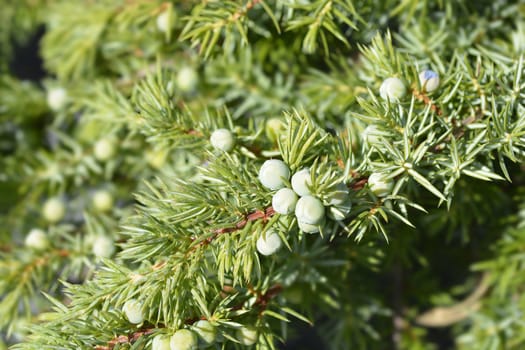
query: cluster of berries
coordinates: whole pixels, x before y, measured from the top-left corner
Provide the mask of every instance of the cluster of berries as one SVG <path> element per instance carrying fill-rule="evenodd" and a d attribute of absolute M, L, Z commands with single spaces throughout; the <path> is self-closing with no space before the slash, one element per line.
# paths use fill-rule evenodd
<path fill-rule="evenodd" d="M 311 190 L 312 182 L 312 176 L 309 168 L 304 168 L 296 172 L 292 175 L 288 166 L 282 160 L 268 160 L 262 166 L 259 172 L 259 180 L 263 186 L 271 190 L 277 190 L 272 199 L 272 205 L 275 212 L 285 215 L 295 214 L 299 227 L 303 232 L 312 233 L 319 232 L 326 219 L 327 214 L 331 219 L 338 220 L 343 220 L 349 215 L 351 208 L 351 203 L 349 197 L 349 191 L 347 187 L 344 183 L 339 184 L 329 197 L 322 200 L 314 195 Z M 289 182 L 291 184 L 291 188 L 286 187 Z"/>
<path fill-rule="evenodd" d="M 199 320 L 188 328 L 179 329 L 171 335 L 163 334 L 159 334 L 154 337 L 152 343 L 152 350 L 195 350 L 199 348 L 207 348 L 218 341 L 218 336 L 217 327 L 211 322 L 207 320 Z M 122 310 L 130 323 L 135 324 L 141 324 L 144 320 L 144 313 L 142 303 L 135 299 L 129 299 L 124 305 Z M 240 344 L 247 346 L 252 346 L 257 342 L 259 335 L 257 329 L 251 326 L 244 326 L 236 330 L 236 338 Z"/>
<path fill-rule="evenodd" d="M 347 218 L 351 211 L 352 205 L 347 185 L 343 183 L 338 183 L 330 194 L 321 199 L 312 194 L 312 175 L 309 168 L 304 168 L 292 174 L 287 164 L 280 160 L 271 159 L 264 162 L 259 171 L 259 180 L 264 187 L 276 191 L 272 198 L 272 206 L 275 212 L 284 215 L 295 214 L 300 229 L 307 233 L 316 233 L 320 231 L 326 220 L 326 216 L 335 221 L 341 221 Z M 281 239 L 277 232 L 270 229 L 257 240 L 257 249 L 261 255 L 271 255 L 280 249 L 282 245 Z M 380 197 L 385 197 L 392 191 L 393 185 L 392 179 L 388 178 L 387 174 L 379 173 L 372 173 L 368 179 L 368 186 L 371 192 Z M 288 184 L 291 184 L 291 188 L 287 188 Z"/>
<path fill-rule="evenodd" d="M 62 199 L 56 197 L 52 197 L 45 201 L 42 210 L 42 215 L 45 220 L 52 224 L 56 224 L 64 218 L 66 213 L 66 207 Z M 26 246 L 34 250 L 45 250 L 51 245 L 47 233 L 40 228 L 33 228 L 27 235 L 24 242 Z M 108 258 L 113 255 L 115 248 L 113 240 L 105 236 L 97 236 L 92 242 L 92 251 L 95 256 L 101 258 Z M 114 199 L 110 192 L 103 190 L 96 190 L 93 195 L 92 200 L 94 208 L 99 212 L 105 212 L 110 211 L 113 207 Z"/>
<path fill-rule="evenodd" d="M 400 78 L 396 77 L 391 77 L 384 80 L 380 88 L 380 95 L 384 100 L 397 101 L 405 95 L 406 91 L 406 87 L 404 83 Z M 439 74 L 431 70 L 423 70 L 419 75 L 419 82 L 422 90 L 429 93 L 435 91 L 439 87 L 440 81 Z"/>

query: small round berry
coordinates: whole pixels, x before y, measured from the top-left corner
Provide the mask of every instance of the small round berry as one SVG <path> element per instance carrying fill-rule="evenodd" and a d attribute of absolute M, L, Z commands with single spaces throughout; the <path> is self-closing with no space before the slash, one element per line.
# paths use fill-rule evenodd
<path fill-rule="evenodd" d="M 56 87 L 49 89 L 47 93 L 47 102 L 50 108 L 55 111 L 62 109 L 65 105 L 67 101 L 67 94 L 66 90 L 60 87 Z"/>
<path fill-rule="evenodd" d="M 363 131 L 361 135 L 365 143 L 367 143 L 369 146 L 378 144 L 381 140 L 382 132 L 374 125 L 368 125 Z"/>
<path fill-rule="evenodd" d="M 381 197 L 387 196 L 392 190 L 393 186 L 393 182 L 391 179 L 387 179 L 386 174 L 378 173 L 374 173 L 369 176 L 368 181 L 368 185 L 370 189 L 376 196 Z"/>
<path fill-rule="evenodd" d="M 170 337 L 163 334 L 161 334 L 154 337 L 152 343 L 152 350 L 171 350 L 170 347 Z"/>
<path fill-rule="evenodd" d="M 285 128 L 285 125 L 283 121 L 279 118 L 271 118 L 266 121 L 265 127 L 265 131 L 266 135 L 268 138 L 272 143 L 276 143 L 279 139 L 280 135 L 284 132 Z"/>
<path fill-rule="evenodd" d="M 106 212 L 112 209 L 114 201 L 113 197 L 109 191 L 103 190 L 97 190 L 93 195 L 92 199 L 93 205 L 96 210 L 100 212 Z"/>
<path fill-rule="evenodd" d="M 157 16 L 156 22 L 157 28 L 160 32 L 167 33 L 173 28 L 175 24 L 176 18 L 174 11 L 170 9 L 168 9 Z"/>
<path fill-rule="evenodd" d="M 129 322 L 133 324 L 139 324 L 143 322 L 144 318 L 142 309 L 142 305 L 138 300 L 134 299 L 129 299 L 131 300 L 126 301 L 122 309 Z"/>
<path fill-rule="evenodd" d="M 341 221 L 347 218 L 351 211 L 352 205 L 352 204 L 349 200 L 339 205 L 338 205 L 330 207 L 328 210 L 328 214 L 326 215 L 332 219 L 337 221 Z"/>
<path fill-rule="evenodd" d="M 176 86 L 174 81 L 168 81 L 166 84 L 166 91 L 168 95 L 168 96 L 172 97 L 174 95 Z"/>
<path fill-rule="evenodd" d="M 50 198 L 44 203 L 43 210 L 43 216 L 48 222 L 55 223 L 59 221 L 64 217 L 65 213 L 65 206 L 62 200 L 58 198 Z"/>
<path fill-rule="evenodd" d="M 327 197 L 326 201 L 326 205 L 332 206 L 336 205 L 340 205 L 347 201 L 348 199 L 349 194 L 349 190 L 346 184 L 344 183 L 339 183 L 335 188 Z"/>
<path fill-rule="evenodd" d="M 21 342 L 28 337 L 29 327 L 31 322 L 28 318 L 24 317 L 19 317 L 21 318 L 14 319 L 10 326 L 11 330 L 10 339 L 16 343 Z M 2 347 L 2 343 L 0 342 L 0 350 Z M 7 347 L 2 350 L 8 350 Z M 3 339 L 0 337 L 0 341 Z"/>
<path fill-rule="evenodd" d="M 130 279 L 130 282 L 135 285 L 139 285 L 146 281 L 147 279 L 144 275 L 137 273 L 133 273 L 129 275 Z"/>
<path fill-rule="evenodd" d="M 155 169 L 161 169 L 165 164 L 168 157 L 168 151 L 164 149 L 156 150 L 158 149 L 152 149 L 154 150 L 150 150 L 146 151 L 145 157 L 148 164 Z"/>
<path fill-rule="evenodd" d="M 439 86 L 440 82 L 439 74 L 431 70 L 423 70 L 419 75 L 419 79 L 421 87 L 424 91 L 431 92 L 435 91 Z"/>
<path fill-rule="evenodd" d="M 323 220 L 325 216 L 325 208 L 322 203 L 319 199 L 312 196 L 302 196 L 298 201 L 296 206 L 295 213 L 297 220 L 303 223 L 314 225 L 320 224 Z"/>
<path fill-rule="evenodd" d="M 93 242 L 92 249 L 93 254 L 97 257 L 102 258 L 108 258 L 112 256 L 115 250 L 115 246 L 113 241 L 111 238 L 104 236 L 101 235 L 96 238 Z"/>
<path fill-rule="evenodd" d="M 181 91 L 185 93 L 192 92 L 195 88 L 197 84 L 198 80 L 198 76 L 196 71 L 191 67 L 186 66 L 180 69 L 177 75 L 176 80 L 177 86 Z"/>
<path fill-rule="evenodd" d="M 280 214 L 287 215 L 293 213 L 295 209 L 298 198 L 295 192 L 288 188 L 282 188 L 275 193 L 272 198 L 272 206 L 275 211 Z"/>
<path fill-rule="evenodd" d="M 106 161 L 112 158 L 116 153 L 116 146 L 112 139 L 106 138 L 105 138 L 96 142 L 94 146 L 94 157 L 100 161 Z"/>
<path fill-rule="evenodd" d="M 272 231 L 268 231 L 259 237 L 256 244 L 258 252 L 263 255 L 268 256 L 273 254 L 277 252 L 281 248 L 282 244 L 281 238 L 276 232 Z"/>
<path fill-rule="evenodd" d="M 203 343 L 208 346 L 214 343 L 216 339 L 217 335 L 217 329 L 212 323 L 207 320 L 200 320 L 193 324 L 193 329 L 197 334 L 202 342 Z"/>
<path fill-rule="evenodd" d="M 243 345 L 247 346 L 251 346 L 255 344 L 257 342 L 258 338 L 258 332 L 256 328 L 251 326 L 243 326 L 236 331 L 236 337 L 239 342 Z"/>
<path fill-rule="evenodd" d="M 227 152 L 231 151 L 234 147 L 235 141 L 233 134 L 229 130 L 225 129 L 217 129 L 212 133 L 210 138 L 210 142 L 215 149 Z"/>
<path fill-rule="evenodd" d="M 316 233 L 320 232 L 320 231 L 322 224 L 313 225 L 311 224 L 305 223 L 301 221 L 298 220 L 298 225 L 300 230 L 306 233 Z"/>
<path fill-rule="evenodd" d="M 187 329 L 180 329 L 173 334 L 170 341 L 170 350 L 196 350 L 198 345 L 198 339 L 195 333 Z"/>
<path fill-rule="evenodd" d="M 259 179 L 262 185 L 267 188 L 271 190 L 275 190 L 280 189 L 286 186 L 286 182 L 289 180 L 290 174 L 290 169 L 283 161 L 279 160 L 272 159 L 264 162 L 260 169 L 259 174 Z"/>
<path fill-rule="evenodd" d="M 34 228 L 30 230 L 30 231 L 26 237 L 24 242 L 26 247 L 28 247 L 37 250 L 42 250 L 46 249 L 49 245 L 49 241 L 46 234 L 43 230 Z"/>
<path fill-rule="evenodd" d="M 380 96 L 385 100 L 397 101 L 404 96 L 406 92 L 406 88 L 402 80 L 396 77 L 391 77 L 384 80 L 380 88 Z"/>
<path fill-rule="evenodd" d="M 310 171 L 307 167 L 297 172 L 292 176 L 291 180 L 291 184 L 294 191 L 300 196 L 311 195 L 311 192 L 308 186 L 312 185 L 311 184 L 311 178 Z"/>

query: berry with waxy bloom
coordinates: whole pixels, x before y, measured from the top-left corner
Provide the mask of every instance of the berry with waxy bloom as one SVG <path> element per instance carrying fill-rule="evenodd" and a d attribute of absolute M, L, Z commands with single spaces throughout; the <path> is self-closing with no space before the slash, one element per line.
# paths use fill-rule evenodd
<path fill-rule="evenodd" d="M 58 198 L 50 198 L 45 202 L 42 210 L 43 216 L 48 222 L 55 223 L 59 221 L 64 217 L 66 208 L 62 200 Z"/>
<path fill-rule="evenodd" d="M 282 245 L 282 241 L 279 235 L 275 231 L 271 230 L 260 236 L 256 244 L 257 249 L 260 254 L 267 256 L 271 255 L 275 253 L 280 249 Z"/>
<path fill-rule="evenodd" d="M 372 173 L 368 179 L 368 185 L 370 189 L 376 196 L 381 197 L 387 196 L 391 192 L 393 187 L 393 183 L 392 179 L 388 179 L 386 174 L 380 173 Z"/>
<path fill-rule="evenodd" d="M 260 169 L 258 178 L 262 185 L 267 188 L 271 190 L 277 190 L 282 188 L 286 186 L 286 182 L 290 179 L 290 169 L 284 162 L 280 160 L 272 159 L 264 162 Z"/>
<path fill-rule="evenodd" d="M 26 247 L 28 247 L 37 250 L 42 250 L 46 249 L 49 245 L 49 241 L 46 233 L 42 230 L 37 228 L 32 228 L 26 237 L 24 242 Z"/>
<path fill-rule="evenodd" d="M 130 323 L 135 324 L 139 324 L 143 322 L 144 321 L 144 317 L 142 307 L 143 309 L 142 303 L 135 299 L 131 299 L 127 301 L 126 301 L 122 309 L 126 317 Z"/>
<path fill-rule="evenodd" d="M 322 203 L 318 198 L 311 196 L 307 195 L 300 198 L 297 203 L 295 213 L 297 220 L 303 223 L 314 225 L 319 224 L 322 222 L 325 216 L 325 208 Z"/>
<path fill-rule="evenodd" d="M 310 171 L 307 167 L 297 172 L 292 176 L 291 180 L 291 184 L 294 191 L 300 196 L 310 195 L 312 194 L 308 186 L 311 185 L 311 178 Z"/>
<path fill-rule="evenodd" d="M 275 211 L 280 214 L 287 215 L 293 213 L 295 209 L 298 198 L 295 192 L 288 188 L 282 188 L 275 193 L 272 198 L 272 206 Z"/>
<path fill-rule="evenodd" d="M 406 89 L 405 85 L 402 80 L 396 77 L 391 77 L 384 80 L 380 88 L 380 95 L 384 100 L 397 101 L 403 97 L 406 93 Z"/>
<path fill-rule="evenodd" d="M 180 329 L 175 332 L 172 336 L 170 340 L 170 350 L 196 350 L 198 346 L 198 339 L 196 333 L 190 330 L 186 329 Z"/>
<path fill-rule="evenodd" d="M 243 326 L 236 331 L 236 336 L 237 340 L 242 344 L 246 346 L 251 346 L 255 344 L 257 342 L 258 338 L 258 332 L 256 328 L 251 326 Z"/>
<path fill-rule="evenodd" d="M 216 149 L 221 151 L 228 152 L 232 150 L 235 144 L 235 140 L 233 135 L 231 131 L 227 129 L 218 129 L 214 131 L 211 135 L 210 140 L 211 145 Z"/>
<path fill-rule="evenodd" d="M 439 74 L 431 70 L 423 70 L 419 75 L 419 79 L 421 87 L 424 91 L 431 92 L 435 91 L 439 86 L 440 82 Z"/>

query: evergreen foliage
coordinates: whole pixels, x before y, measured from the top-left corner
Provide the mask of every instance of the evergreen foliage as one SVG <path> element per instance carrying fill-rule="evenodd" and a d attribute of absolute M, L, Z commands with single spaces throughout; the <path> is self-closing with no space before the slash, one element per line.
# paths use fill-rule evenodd
<path fill-rule="evenodd" d="M 524 314 L 525 175 L 525 105 L 524 94 L 525 5 L 519 0 L 478 1 L 410 0 L 275 0 L 189 1 L 133 0 L 69 1 L 0 0 L 0 335 L 0 350 L 11 344 L 13 349 L 279 349 L 298 336 L 303 323 L 314 328 L 327 349 L 522 349 L 525 345 Z M 12 73 L 17 48 L 44 27 L 39 49 L 47 75 L 40 81 L 24 81 Z M 277 186 L 268 186 L 259 170 L 266 161 L 278 159 L 284 178 L 269 172 Z"/>

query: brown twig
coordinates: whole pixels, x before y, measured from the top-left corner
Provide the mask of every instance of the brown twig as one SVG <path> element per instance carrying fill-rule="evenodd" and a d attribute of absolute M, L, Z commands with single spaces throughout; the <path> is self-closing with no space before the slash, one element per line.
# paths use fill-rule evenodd
<path fill-rule="evenodd" d="M 7 244 L 4 244 L 0 245 L 0 252 L 8 253 L 12 251 L 12 246 L 11 246 Z"/>
<path fill-rule="evenodd" d="M 70 255 L 69 251 L 68 251 L 64 249 L 57 249 L 52 251 L 47 255 L 40 257 L 37 258 L 30 263 L 24 268 L 23 273 L 24 278 L 26 277 L 24 276 L 31 274 L 34 269 L 40 267 L 44 266 L 48 264 L 52 261 L 52 259 L 56 257 L 65 258 L 69 256 Z"/>
<path fill-rule="evenodd" d="M 256 301 L 255 301 L 254 305 L 259 307 L 259 317 L 265 311 L 270 301 L 277 295 L 282 292 L 283 288 L 280 284 L 275 284 L 268 289 L 265 293 L 261 293 L 261 292 L 254 289 L 251 285 L 247 286 L 248 291 L 256 297 Z M 239 292 L 231 286 L 225 286 L 223 289 L 224 297 L 228 294 Z M 243 302 L 231 307 L 234 311 L 242 309 L 244 302 Z"/>
<path fill-rule="evenodd" d="M 142 329 L 132 333 L 129 335 L 121 335 L 117 336 L 108 342 L 107 345 L 99 345 L 95 346 L 95 350 L 111 350 L 118 344 L 131 344 L 135 342 L 143 336 L 148 335 L 153 333 L 154 328 L 148 328 L 146 329 Z"/>
<path fill-rule="evenodd" d="M 264 294 L 258 293 L 258 296 L 256 301 L 256 305 L 258 305 L 260 309 L 259 314 L 260 316 L 266 309 L 270 301 L 281 292 L 283 288 L 280 284 L 276 284 L 268 289 Z"/>
<path fill-rule="evenodd" d="M 453 137 L 457 140 L 462 138 L 465 134 L 467 130 L 466 128 L 471 124 L 479 120 L 482 116 L 481 111 L 477 111 L 477 113 L 468 117 L 464 119 L 459 123 L 452 117 L 449 122 L 452 127 L 452 133 L 441 143 L 432 148 L 432 152 L 441 152 L 451 140 Z"/>
<path fill-rule="evenodd" d="M 260 2 L 262 1 L 260 0 L 252 0 L 248 1 L 244 8 L 234 13 L 230 18 L 232 22 L 235 21 L 244 16 L 256 5 Z"/>
<path fill-rule="evenodd" d="M 214 240 L 221 234 L 230 233 L 242 229 L 250 222 L 255 221 L 261 219 L 266 223 L 275 213 L 274 209 L 270 206 L 264 210 L 258 210 L 251 213 L 247 215 L 241 220 L 235 224 L 235 226 L 228 227 L 217 229 L 213 231 L 213 235 L 204 240 L 199 243 L 200 246 L 209 244 Z"/>
<path fill-rule="evenodd" d="M 368 179 L 369 178 L 365 177 L 358 180 L 350 185 L 351 189 L 356 191 L 361 190 L 365 186 L 368 181 Z"/>
<path fill-rule="evenodd" d="M 194 129 L 190 129 L 186 131 L 186 134 L 199 137 L 203 137 L 204 136 L 202 132 L 199 130 Z"/>
<path fill-rule="evenodd" d="M 422 92 L 415 89 L 413 91 L 413 95 L 420 101 L 430 106 L 431 110 L 438 114 L 438 115 L 442 115 L 442 111 L 427 95 Z"/>
<path fill-rule="evenodd" d="M 201 241 L 196 245 L 189 250 L 186 255 L 190 254 L 198 248 L 209 244 L 215 240 L 219 236 L 226 233 L 230 233 L 244 228 L 249 222 L 261 219 L 265 222 L 272 216 L 275 214 L 274 208 L 270 206 L 263 211 L 259 210 L 249 214 L 244 218 L 235 224 L 235 226 L 228 227 L 217 229 L 213 231 L 213 235 Z M 193 240 L 196 238 L 192 238 Z"/>

